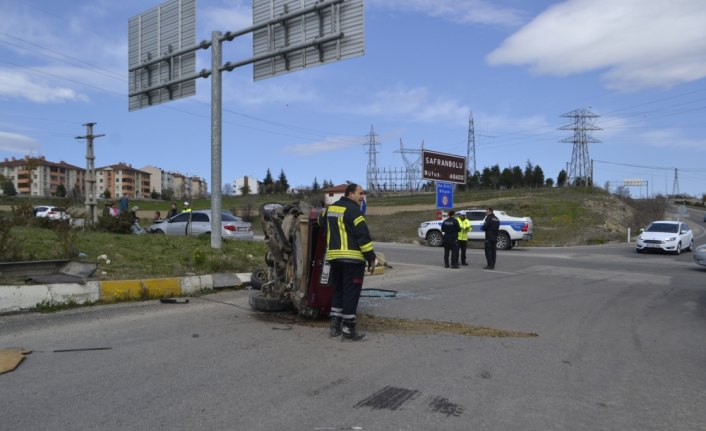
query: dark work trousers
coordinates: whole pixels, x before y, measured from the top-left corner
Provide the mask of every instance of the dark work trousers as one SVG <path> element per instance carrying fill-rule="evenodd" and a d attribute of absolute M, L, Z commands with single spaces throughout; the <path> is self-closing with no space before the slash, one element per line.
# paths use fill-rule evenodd
<path fill-rule="evenodd" d="M 362 288 L 365 268 L 365 263 L 342 262 L 339 260 L 330 260 L 331 268 L 331 275 L 335 289 L 332 299 L 331 314 L 332 317 L 340 316 L 346 321 L 351 321 L 355 322 L 357 308 Z"/>
<path fill-rule="evenodd" d="M 463 264 L 467 263 L 466 253 L 467 245 L 467 241 L 459 240 L 458 243 L 458 247 L 460 256 L 460 260 L 462 264 Z"/>
<path fill-rule="evenodd" d="M 458 244 L 457 240 L 447 240 L 445 239 L 443 244 L 444 248 L 444 261 L 445 267 L 449 267 L 449 254 L 451 254 L 451 266 L 458 266 L 459 262 L 458 261 Z"/>
<path fill-rule="evenodd" d="M 495 267 L 496 257 L 497 240 L 485 240 L 484 245 L 485 251 L 485 255 L 488 267 L 493 268 Z"/>

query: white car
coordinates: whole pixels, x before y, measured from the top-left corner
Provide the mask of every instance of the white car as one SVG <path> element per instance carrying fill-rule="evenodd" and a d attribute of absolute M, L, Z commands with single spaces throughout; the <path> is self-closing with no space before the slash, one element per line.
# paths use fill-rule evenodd
<path fill-rule="evenodd" d="M 501 250 L 509 249 L 516 245 L 519 240 L 527 241 L 533 239 L 533 223 L 531 217 L 514 217 L 507 214 L 503 211 L 494 210 L 494 213 L 500 221 L 500 230 L 498 235 L 497 248 Z M 421 223 L 418 229 L 418 238 L 420 242 L 424 241 L 430 246 L 441 246 L 443 243 L 443 237 L 440 226 L 443 220 L 434 220 Z M 485 237 L 485 233 L 482 229 L 483 224 L 486 214 L 484 209 L 473 209 L 469 210 L 462 210 L 456 211 L 456 215 L 464 214 L 471 223 L 472 228 L 468 235 L 468 241 L 484 241 Z"/>
<path fill-rule="evenodd" d="M 693 233 L 686 223 L 678 221 L 654 221 L 645 229 L 640 234 L 637 238 L 636 247 L 636 252 L 641 253 L 641 252 L 653 250 L 670 252 L 679 255 L 684 250 L 693 250 Z"/>
<path fill-rule="evenodd" d="M 48 205 L 42 205 L 34 207 L 32 212 L 35 217 L 43 218 L 47 218 L 51 220 L 69 220 L 70 216 L 64 208 Z"/>

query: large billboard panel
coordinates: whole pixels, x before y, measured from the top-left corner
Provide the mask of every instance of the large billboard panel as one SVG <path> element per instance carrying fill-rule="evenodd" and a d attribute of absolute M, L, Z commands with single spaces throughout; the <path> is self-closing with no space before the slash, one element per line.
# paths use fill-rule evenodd
<path fill-rule="evenodd" d="M 255 81 L 331 62 L 364 55 L 364 7 L 363 0 L 341 0 L 321 9 L 319 13 L 311 12 L 288 20 L 284 23 L 275 23 L 253 32 L 253 57 L 273 53 L 290 47 L 312 42 L 323 37 L 343 33 L 343 38 L 255 62 L 253 72 Z M 285 14 L 292 14 L 323 1 L 320 0 L 253 0 L 253 25 L 257 26 Z"/>
<path fill-rule="evenodd" d="M 196 54 L 193 52 L 174 57 L 169 61 L 163 61 L 144 67 L 139 67 L 150 61 L 196 44 L 196 7 L 195 0 L 171 0 L 129 19 L 129 94 L 196 73 Z M 185 82 L 128 97 L 130 111 L 194 95 L 196 90 L 195 80 Z"/>

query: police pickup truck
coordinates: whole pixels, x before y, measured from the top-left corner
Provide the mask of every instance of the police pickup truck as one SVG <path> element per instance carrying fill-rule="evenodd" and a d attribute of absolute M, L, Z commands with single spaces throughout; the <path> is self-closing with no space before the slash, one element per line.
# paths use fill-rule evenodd
<path fill-rule="evenodd" d="M 510 249 L 517 244 L 517 241 L 527 241 L 533 239 L 533 223 L 531 217 L 515 217 L 507 215 L 504 211 L 494 210 L 494 213 L 500 221 L 500 229 L 497 242 L 497 248 L 503 250 Z M 437 247 L 443 245 L 443 238 L 441 230 L 442 219 L 420 223 L 418 230 L 418 237 L 421 242 L 426 242 L 429 246 L 433 246 Z M 483 241 L 485 238 L 485 234 L 482 228 L 486 214 L 484 209 L 473 209 L 469 210 L 462 210 L 456 211 L 456 215 L 465 214 L 466 218 L 471 222 L 472 229 L 468 234 L 468 241 Z"/>

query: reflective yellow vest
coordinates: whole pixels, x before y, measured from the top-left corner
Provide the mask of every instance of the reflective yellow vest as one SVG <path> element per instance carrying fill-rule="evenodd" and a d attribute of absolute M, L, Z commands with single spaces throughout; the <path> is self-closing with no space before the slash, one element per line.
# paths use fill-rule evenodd
<path fill-rule="evenodd" d="M 472 226 L 470 221 L 467 219 L 462 220 L 459 218 L 458 220 L 460 228 L 460 230 L 458 234 L 458 240 L 461 241 L 467 241 L 468 239 L 468 233 L 472 230 Z"/>

